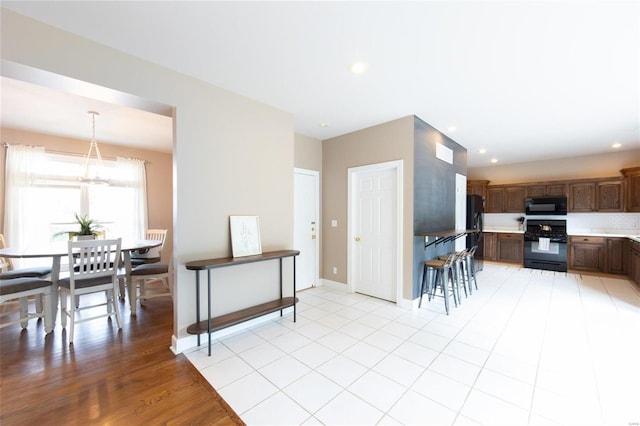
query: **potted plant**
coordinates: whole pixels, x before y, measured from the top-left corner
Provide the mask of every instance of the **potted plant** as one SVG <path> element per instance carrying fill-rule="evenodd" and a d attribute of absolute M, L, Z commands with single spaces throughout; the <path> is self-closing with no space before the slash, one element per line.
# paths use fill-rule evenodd
<path fill-rule="evenodd" d="M 98 230 L 103 227 L 92 219 L 88 218 L 88 215 L 81 216 L 77 213 L 75 213 L 76 221 L 80 227 L 79 231 L 64 231 L 56 233 L 55 235 L 68 234 L 70 240 L 74 238 L 77 240 L 90 239 L 94 239 L 99 232 Z"/>

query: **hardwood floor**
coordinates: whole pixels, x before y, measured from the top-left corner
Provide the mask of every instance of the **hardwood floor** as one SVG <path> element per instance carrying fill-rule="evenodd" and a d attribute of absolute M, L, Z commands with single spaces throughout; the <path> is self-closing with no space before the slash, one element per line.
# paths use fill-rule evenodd
<path fill-rule="evenodd" d="M 28 329 L 21 331 L 19 324 L 0 329 L 0 425 L 95 424 L 126 425 L 141 424 L 243 425 L 241 420 L 183 355 L 174 356 L 169 347 L 172 331 L 172 304 L 168 298 L 159 298 L 148 301 L 144 307 L 138 308 L 137 317 L 131 317 L 128 305 L 120 303 L 123 321 L 122 331 L 116 331 L 115 321 L 103 318 L 76 325 L 73 345 L 69 345 L 58 319 L 54 332 L 45 337 L 42 321 L 30 321 Z"/>

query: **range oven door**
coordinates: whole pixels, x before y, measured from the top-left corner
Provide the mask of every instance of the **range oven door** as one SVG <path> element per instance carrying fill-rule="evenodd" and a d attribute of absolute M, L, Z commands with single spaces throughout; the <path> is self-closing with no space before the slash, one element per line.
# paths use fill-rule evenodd
<path fill-rule="evenodd" d="M 524 266 L 528 268 L 540 269 L 565 272 L 567 271 L 567 245 L 566 241 L 549 241 L 548 246 L 541 244 L 539 240 L 534 240 L 525 240 L 524 245 Z"/>

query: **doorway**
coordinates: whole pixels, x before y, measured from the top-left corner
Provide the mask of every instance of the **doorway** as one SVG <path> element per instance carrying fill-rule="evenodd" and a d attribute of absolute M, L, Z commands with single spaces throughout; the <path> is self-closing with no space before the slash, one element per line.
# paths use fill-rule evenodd
<path fill-rule="evenodd" d="M 399 160 L 348 169 L 348 239 L 348 287 L 350 291 L 365 294 L 394 302 L 401 298 L 402 284 L 402 214 L 403 162 Z"/>
<path fill-rule="evenodd" d="M 317 285 L 319 278 L 319 237 L 320 233 L 319 214 L 319 172 L 317 171 L 294 168 L 294 249 L 301 251 L 296 262 L 296 290 L 303 290 Z"/>

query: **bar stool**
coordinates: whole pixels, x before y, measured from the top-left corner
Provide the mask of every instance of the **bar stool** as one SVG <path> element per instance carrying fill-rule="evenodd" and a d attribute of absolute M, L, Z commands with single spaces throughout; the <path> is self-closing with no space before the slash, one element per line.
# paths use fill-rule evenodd
<path fill-rule="evenodd" d="M 475 290 L 478 290 L 477 282 L 475 272 L 475 267 L 474 256 L 478 246 L 475 245 L 467 252 L 464 258 L 462 263 L 464 271 L 464 276 L 465 274 L 468 284 L 468 288 L 471 295 L 472 289 L 471 280 L 473 279 Z"/>
<path fill-rule="evenodd" d="M 461 303 L 461 299 L 459 296 L 459 288 L 462 287 L 464 291 L 466 299 L 471 293 L 470 284 L 468 282 L 467 275 L 464 266 L 468 252 L 465 248 L 464 250 L 453 253 L 455 254 L 452 265 L 452 272 L 454 280 L 455 280 L 458 292 L 458 302 Z M 449 255 L 444 255 L 437 258 L 440 260 L 446 260 Z"/>
<path fill-rule="evenodd" d="M 425 293 L 429 293 L 429 302 L 434 296 L 439 283 L 442 291 L 445 304 L 445 309 L 448 316 L 449 312 L 449 281 L 451 281 L 451 286 L 455 305 L 458 306 L 459 290 L 453 276 L 452 266 L 457 253 L 452 253 L 447 256 L 446 260 L 434 259 L 428 260 L 424 262 L 423 275 L 419 305 L 421 308 L 422 298 Z M 429 273 L 433 275 L 433 280 L 429 280 Z"/>

